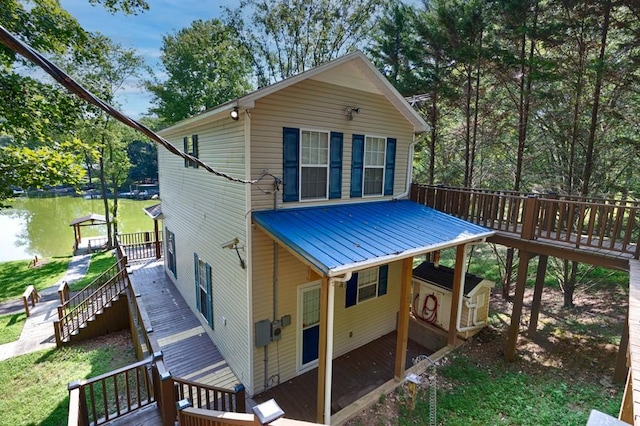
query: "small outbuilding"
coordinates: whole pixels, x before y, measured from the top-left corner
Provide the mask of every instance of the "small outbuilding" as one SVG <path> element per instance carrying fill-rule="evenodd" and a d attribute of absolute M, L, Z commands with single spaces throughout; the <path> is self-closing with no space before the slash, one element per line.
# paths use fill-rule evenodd
<path fill-rule="evenodd" d="M 84 244 L 82 240 L 81 228 L 88 226 L 106 226 L 107 222 L 105 216 L 93 213 L 91 214 L 81 217 L 75 219 L 70 222 L 70 226 L 72 226 L 74 230 L 74 238 L 73 253 L 75 254 L 86 245 L 89 250 L 92 244 L 90 239 L 85 239 Z M 106 237 L 100 237 L 98 239 L 102 240 Z"/>

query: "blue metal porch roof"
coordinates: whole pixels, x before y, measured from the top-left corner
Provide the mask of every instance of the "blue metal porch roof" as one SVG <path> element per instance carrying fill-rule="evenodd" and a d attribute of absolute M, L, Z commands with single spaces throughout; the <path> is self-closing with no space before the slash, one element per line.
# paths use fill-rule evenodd
<path fill-rule="evenodd" d="M 275 240 L 279 241 L 319 270 L 330 276 L 334 276 L 437 250 L 483 239 L 493 234 L 490 230 L 408 200 L 340 204 L 253 212 L 253 221 Z"/>

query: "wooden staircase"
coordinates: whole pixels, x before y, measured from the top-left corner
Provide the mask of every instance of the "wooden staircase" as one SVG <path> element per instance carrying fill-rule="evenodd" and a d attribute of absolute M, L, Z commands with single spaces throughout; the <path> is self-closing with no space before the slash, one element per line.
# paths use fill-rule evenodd
<path fill-rule="evenodd" d="M 81 334 L 84 330 L 91 328 L 92 324 L 97 322 L 106 311 L 113 308 L 123 296 L 123 292 L 127 290 L 130 284 L 128 275 L 125 268 L 126 258 L 120 258 L 116 263 L 85 288 L 70 297 L 67 283 L 63 283 L 58 291 L 60 302 L 58 309 L 58 318 L 54 323 L 56 343 L 58 347 L 68 343 L 75 339 L 82 339 Z M 120 328 L 118 321 L 112 323 L 111 330 Z M 125 326 L 128 322 L 128 318 L 126 318 Z"/>

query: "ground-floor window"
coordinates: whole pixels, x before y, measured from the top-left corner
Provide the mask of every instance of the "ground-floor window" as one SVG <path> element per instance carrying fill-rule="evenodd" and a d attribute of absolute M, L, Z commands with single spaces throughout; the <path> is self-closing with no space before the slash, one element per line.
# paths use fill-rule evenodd
<path fill-rule="evenodd" d="M 212 329 L 214 328 L 213 313 L 212 276 L 212 270 L 210 265 L 198 257 L 198 253 L 194 253 L 194 273 L 195 277 L 196 305 L 197 309 L 207 320 Z"/>
<path fill-rule="evenodd" d="M 387 293 L 388 265 L 384 265 L 379 267 L 367 269 L 353 273 L 352 278 L 347 282 L 346 295 L 346 302 L 345 307 L 352 306 L 381 296 Z"/>
<path fill-rule="evenodd" d="M 176 262 L 175 237 L 175 234 L 165 227 L 165 236 L 167 257 L 166 261 L 167 267 L 173 274 L 177 279 Z"/>

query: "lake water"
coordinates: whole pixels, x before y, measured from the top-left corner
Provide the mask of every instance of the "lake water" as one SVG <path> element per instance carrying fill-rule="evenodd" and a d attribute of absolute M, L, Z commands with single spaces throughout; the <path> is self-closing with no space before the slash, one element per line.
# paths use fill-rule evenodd
<path fill-rule="evenodd" d="M 73 228 L 69 225 L 72 220 L 93 213 L 104 215 L 103 201 L 99 199 L 85 199 L 81 197 L 57 197 L 53 198 L 17 198 L 7 203 L 13 208 L 0 210 L 0 261 L 29 259 L 35 256 L 46 257 L 71 255 L 74 238 Z M 158 203 L 158 200 L 147 200 L 143 201 L 126 199 L 120 199 L 118 203 L 119 233 L 128 233 L 153 230 L 153 220 L 144 213 L 143 208 Z M 82 237 L 91 236 L 106 235 L 106 228 L 102 226 L 88 226 L 82 228 Z"/>

